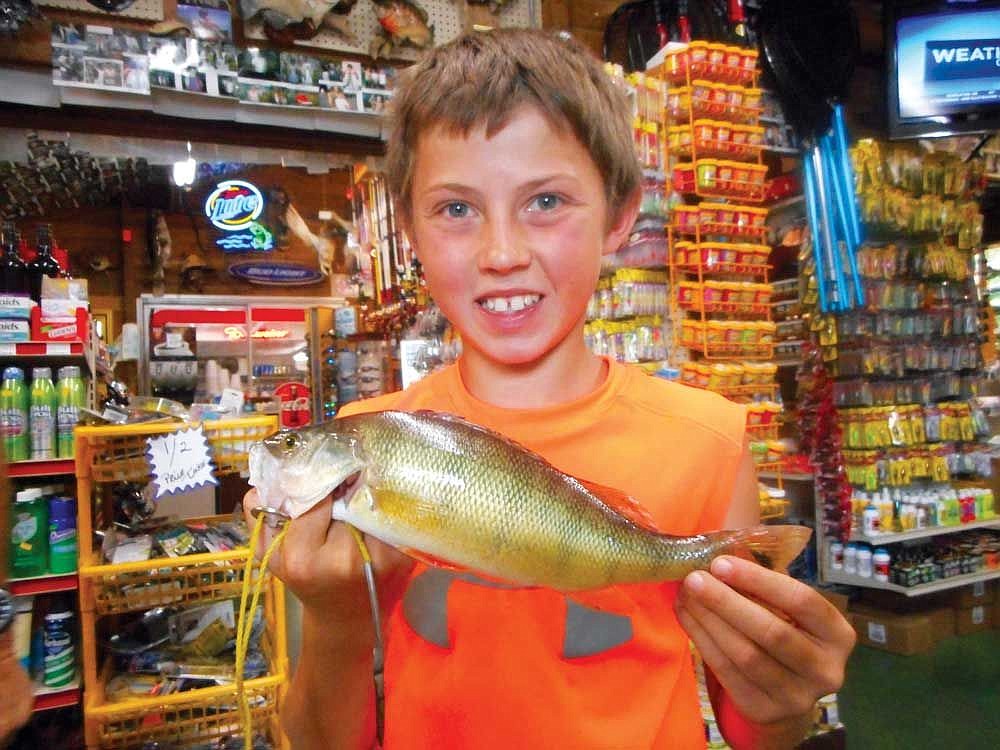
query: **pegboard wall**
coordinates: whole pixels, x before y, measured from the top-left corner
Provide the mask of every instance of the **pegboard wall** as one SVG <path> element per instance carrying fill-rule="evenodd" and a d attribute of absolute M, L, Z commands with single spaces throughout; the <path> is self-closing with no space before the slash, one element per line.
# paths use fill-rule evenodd
<path fill-rule="evenodd" d="M 355 39 L 353 43 L 337 32 L 324 28 L 311 39 L 298 41 L 297 45 L 332 50 L 339 52 L 368 55 L 372 41 L 381 36 L 381 29 L 374 6 L 370 0 L 359 0 L 347 16 L 349 28 Z M 462 8 L 459 0 L 417 0 L 418 4 L 427 11 L 429 23 L 434 28 L 434 45 L 441 45 L 459 36 L 462 31 Z M 540 0 L 510 0 L 494 14 L 498 26 L 510 28 L 541 27 L 541 9 Z M 394 48 L 388 55 L 386 59 L 417 60 L 421 51 L 411 46 L 405 45 Z M 244 22 L 244 33 L 247 39 L 267 39 L 260 24 Z M 65 0 L 82 2 L 85 0 Z"/>
<path fill-rule="evenodd" d="M 164 20 L 163 0 L 138 0 L 126 9 L 113 13 L 107 13 L 85 0 L 35 0 L 35 4 L 40 6 L 68 10 L 83 12 L 105 16 L 110 22 L 116 17 L 120 17 L 156 21 Z M 100 23 L 97 21 L 89 21 L 89 23 Z"/>

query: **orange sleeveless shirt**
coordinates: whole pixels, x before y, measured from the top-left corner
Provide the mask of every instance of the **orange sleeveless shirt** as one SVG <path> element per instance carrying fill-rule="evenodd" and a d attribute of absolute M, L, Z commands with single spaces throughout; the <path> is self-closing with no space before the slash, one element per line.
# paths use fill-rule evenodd
<path fill-rule="evenodd" d="M 545 589 L 508 589 L 417 563 L 404 597 L 387 622 L 385 750 L 515 749 L 626 750 L 705 748 L 705 737 L 687 638 L 672 610 L 678 584 L 621 587 L 568 596 Z M 501 433 L 539 453 L 559 469 L 575 477 L 622 491 L 640 502 L 665 534 L 690 535 L 719 529 L 727 513 L 741 456 L 745 421 L 745 409 L 714 394 L 649 377 L 637 369 L 610 361 L 604 384 L 583 399 L 542 409 L 506 410 L 479 401 L 466 390 L 456 365 L 434 374 L 403 392 L 345 406 L 340 416 L 368 411 L 428 409 L 456 414 Z"/>

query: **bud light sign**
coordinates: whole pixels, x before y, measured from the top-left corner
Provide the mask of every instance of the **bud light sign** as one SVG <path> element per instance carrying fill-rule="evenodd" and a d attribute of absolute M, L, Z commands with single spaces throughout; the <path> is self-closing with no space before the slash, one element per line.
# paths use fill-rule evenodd
<path fill-rule="evenodd" d="M 208 196 L 205 203 L 205 215 L 213 225 L 227 234 L 215 242 L 224 252 L 267 252 L 274 248 L 273 234 L 263 225 L 257 221 L 264 209 L 264 199 L 262 193 L 254 184 L 241 180 L 228 180 L 218 184 Z"/>

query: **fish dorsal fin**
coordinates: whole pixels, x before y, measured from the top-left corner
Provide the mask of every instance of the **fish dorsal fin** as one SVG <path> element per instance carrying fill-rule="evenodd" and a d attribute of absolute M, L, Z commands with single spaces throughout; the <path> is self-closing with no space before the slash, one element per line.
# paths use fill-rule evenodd
<path fill-rule="evenodd" d="M 652 531 L 658 532 L 656 521 L 642 505 L 632 497 L 621 491 L 595 483 L 577 479 L 577 481 L 608 506 L 637 525 Z"/>

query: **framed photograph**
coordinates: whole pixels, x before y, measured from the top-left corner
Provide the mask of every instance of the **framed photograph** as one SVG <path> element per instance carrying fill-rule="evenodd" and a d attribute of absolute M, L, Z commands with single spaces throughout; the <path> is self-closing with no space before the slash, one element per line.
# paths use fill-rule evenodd
<path fill-rule="evenodd" d="M 84 82 L 93 87 L 102 88 L 122 89 L 124 85 L 123 66 L 123 61 L 100 58 L 84 57 Z"/>
<path fill-rule="evenodd" d="M 308 56 L 299 54 L 282 52 L 280 56 L 280 78 L 283 82 L 295 85 L 303 85 L 314 86 L 318 85 L 324 70 L 323 65 L 318 59 Z"/>
<path fill-rule="evenodd" d="M 232 41 L 233 37 L 232 28 L 232 15 L 227 2 L 215 0 L 186 0 L 177 3 L 177 18 L 190 28 L 196 40 L 213 42 Z"/>
<path fill-rule="evenodd" d="M 360 62 L 352 61 L 342 61 L 341 66 L 345 91 L 350 92 L 359 92 L 363 87 L 363 77 L 362 66 Z"/>
<path fill-rule="evenodd" d="M 185 69 L 181 76 L 182 90 L 195 93 L 207 93 L 206 74 L 193 67 L 190 67 Z"/>

